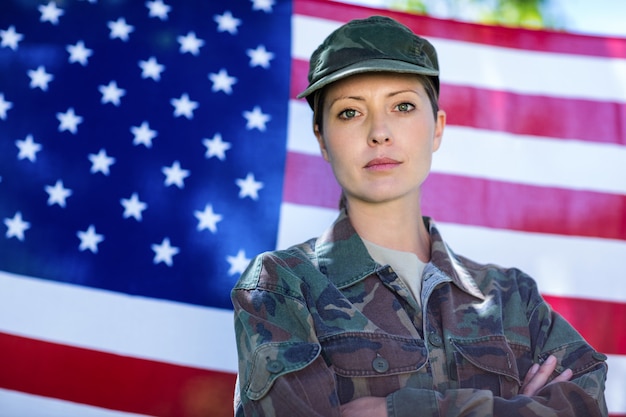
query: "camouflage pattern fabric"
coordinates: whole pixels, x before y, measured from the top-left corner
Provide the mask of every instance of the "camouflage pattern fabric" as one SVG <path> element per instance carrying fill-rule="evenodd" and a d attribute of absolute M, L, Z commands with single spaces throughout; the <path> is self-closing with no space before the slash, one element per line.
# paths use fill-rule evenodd
<path fill-rule="evenodd" d="M 596 351 L 560 316 L 545 303 L 532 279 L 519 270 L 478 264 L 451 252 L 430 219 L 424 218 L 432 242 L 431 259 L 424 269 L 421 308 L 391 267 L 377 264 L 370 255 L 344 212 L 323 236 L 285 250 L 265 253 L 253 260 L 232 291 L 239 362 L 239 372 L 235 398 L 235 416 L 340 416 L 339 405 L 364 396 L 386 397 L 388 413 L 391 417 L 426 416 L 510 417 L 519 416 L 608 416 L 603 392 L 607 370 L 606 356 Z M 569 368 L 574 374 L 571 381 L 549 384 L 533 397 L 519 395 L 523 379 L 532 364 L 543 362 L 550 354 L 558 359 L 557 373 Z"/>

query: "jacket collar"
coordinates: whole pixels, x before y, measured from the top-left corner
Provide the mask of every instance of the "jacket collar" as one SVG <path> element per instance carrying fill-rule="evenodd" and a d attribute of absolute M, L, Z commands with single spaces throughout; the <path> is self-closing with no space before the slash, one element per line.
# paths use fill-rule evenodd
<path fill-rule="evenodd" d="M 340 289 L 351 285 L 380 270 L 384 267 L 376 263 L 369 254 L 364 244 L 352 225 L 346 213 L 343 210 L 333 224 L 316 240 L 314 248 L 320 271 Z M 432 219 L 423 217 L 425 224 L 430 233 L 431 243 L 431 259 L 429 263 L 440 271 L 462 290 L 480 299 L 486 298 L 467 269 L 444 242 Z"/>

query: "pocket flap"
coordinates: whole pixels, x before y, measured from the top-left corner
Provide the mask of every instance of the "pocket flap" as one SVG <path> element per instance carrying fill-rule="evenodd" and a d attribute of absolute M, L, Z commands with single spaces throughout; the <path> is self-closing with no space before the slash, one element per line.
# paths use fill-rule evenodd
<path fill-rule="evenodd" d="M 332 364 L 333 368 L 337 374 L 345 377 L 376 376 L 389 375 L 409 372 L 413 372 L 423 367 L 426 363 L 428 356 L 423 340 L 380 333 L 354 332 L 346 332 L 326 338 L 321 341 L 327 361 Z"/>
<path fill-rule="evenodd" d="M 254 352 L 249 365 L 247 375 L 247 383 L 244 389 L 248 397 L 253 400 L 258 400 L 265 396 L 277 378 L 288 373 L 303 369 L 317 358 L 321 350 L 320 345 L 311 343 L 295 342 L 279 342 L 275 343 L 266 343 L 259 346 Z"/>
<path fill-rule="evenodd" d="M 519 372 L 515 355 L 504 336 L 496 335 L 486 337 L 467 339 L 457 339 L 453 338 L 451 341 L 453 345 L 464 358 L 475 366 L 486 371 L 499 374 L 510 377 L 520 382 Z"/>

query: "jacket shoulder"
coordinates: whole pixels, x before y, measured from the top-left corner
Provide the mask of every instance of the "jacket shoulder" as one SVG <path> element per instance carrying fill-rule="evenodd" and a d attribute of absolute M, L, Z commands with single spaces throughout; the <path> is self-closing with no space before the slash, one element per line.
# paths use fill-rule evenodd
<path fill-rule="evenodd" d="M 502 293 L 517 293 L 522 300 L 531 305 L 539 303 L 542 301 L 535 279 L 520 269 L 515 267 L 506 267 L 491 263 L 480 263 L 463 256 L 456 255 L 457 259 L 466 269 L 473 278 L 480 289 L 485 294 L 492 293 L 495 291 Z"/>
<path fill-rule="evenodd" d="M 286 249 L 265 252 L 258 255 L 253 259 L 238 280 L 233 289 L 236 290 L 242 290 L 263 289 L 273 291 L 284 291 L 306 277 L 317 271 L 315 254 L 314 249 L 316 239 L 311 239 L 300 244 L 292 246 Z"/>

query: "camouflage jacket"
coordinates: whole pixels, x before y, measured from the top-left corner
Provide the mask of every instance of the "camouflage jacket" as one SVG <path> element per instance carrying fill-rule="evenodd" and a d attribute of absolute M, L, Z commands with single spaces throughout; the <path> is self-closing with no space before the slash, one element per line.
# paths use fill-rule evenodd
<path fill-rule="evenodd" d="M 541 297 L 533 280 L 518 270 L 478 264 L 451 252 L 430 219 L 424 220 L 432 238 L 431 259 L 423 272 L 421 307 L 391 268 L 374 262 L 346 215 L 342 215 L 322 237 L 284 250 L 262 254 L 253 260 L 232 291 L 239 362 L 239 373 L 235 396 L 235 416 L 340 416 L 339 405 L 363 396 L 386 397 L 388 416 L 469 416 L 476 417 L 499 416 L 607 416 L 604 389 L 607 369 L 604 355 L 595 351 L 565 320 L 551 309 Z M 534 398 L 518 395 L 525 375 L 533 363 L 543 362 L 551 354 L 558 358 L 557 373 L 569 367 L 575 373 L 571 380 L 547 385 Z"/>

